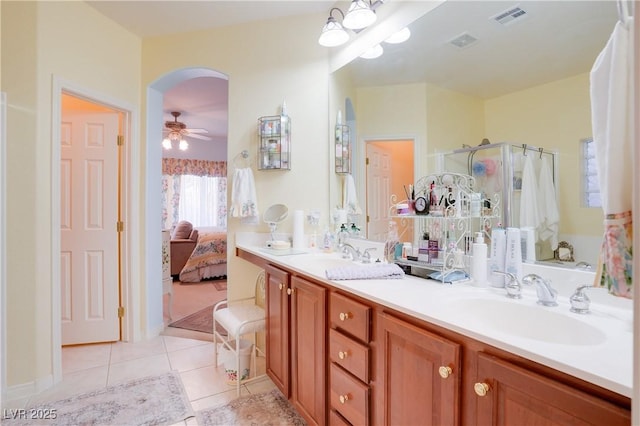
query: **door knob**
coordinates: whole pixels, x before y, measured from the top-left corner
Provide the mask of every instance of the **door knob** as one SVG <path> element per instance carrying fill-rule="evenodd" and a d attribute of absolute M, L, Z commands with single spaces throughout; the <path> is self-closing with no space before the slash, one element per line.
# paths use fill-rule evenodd
<path fill-rule="evenodd" d="M 348 357 L 349 354 L 348 351 L 339 351 L 338 355 L 341 360 L 343 360 Z"/>
<path fill-rule="evenodd" d="M 283 288 L 283 283 L 279 283 L 278 287 L 279 285 L 279 290 L 282 290 Z"/>
<path fill-rule="evenodd" d="M 349 394 L 344 394 L 346 395 L 340 395 L 339 399 L 341 403 L 341 404 L 345 404 L 346 402 L 350 400 Z"/>

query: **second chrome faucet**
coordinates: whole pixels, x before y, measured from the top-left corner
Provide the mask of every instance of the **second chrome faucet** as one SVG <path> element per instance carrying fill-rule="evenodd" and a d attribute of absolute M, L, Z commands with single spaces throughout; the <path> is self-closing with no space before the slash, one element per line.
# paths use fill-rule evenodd
<path fill-rule="evenodd" d="M 529 274 L 523 277 L 522 282 L 527 285 L 535 285 L 539 304 L 546 306 L 557 306 L 557 291 L 553 289 L 548 281 L 536 274 Z M 507 276 L 507 282 L 505 286 L 507 293 L 507 297 L 514 298 L 521 298 L 521 292 L 522 286 L 515 275 L 509 272 L 495 271 L 493 272 Z"/>

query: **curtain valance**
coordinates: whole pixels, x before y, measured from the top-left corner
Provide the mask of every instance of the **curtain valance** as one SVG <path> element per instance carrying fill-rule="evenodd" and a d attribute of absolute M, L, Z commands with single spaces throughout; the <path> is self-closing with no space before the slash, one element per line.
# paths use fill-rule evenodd
<path fill-rule="evenodd" d="M 227 177 L 227 161 L 213 161 L 193 159 L 162 158 L 162 175 L 191 175 L 217 177 Z"/>

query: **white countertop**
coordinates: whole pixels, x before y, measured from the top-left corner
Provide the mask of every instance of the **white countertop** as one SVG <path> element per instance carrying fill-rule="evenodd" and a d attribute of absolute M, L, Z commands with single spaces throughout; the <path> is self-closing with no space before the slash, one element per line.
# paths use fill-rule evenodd
<path fill-rule="evenodd" d="M 576 314 L 569 311 L 568 295 L 576 284 L 552 281 L 559 292 L 558 307 L 545 307 L 538 305 L 535 289 L 523 287 L 523 299 L 507 299 L 505 289 L 473 287 L 469 284 L 443 284 L 439 282 L 407 275 L 402 279 L 382 280 L 378 279 L 330 281 L 326 278 L 325 270 L 331 259 L 338 259 L 339 255 L 314 252 L 286 254 L 264 248 L 254 240 L 236 236 L 236 247 L 261 257 L 276 265 L 300 272 L 327 284 L 396 310 L 550 367 L 628 397 L 632 397 L 632 357 L 633 351 L 632 302 L 606 294 L 606 289 L 588 289 L 588 294 L 592 300 L 590 313 L 585 315 Z M 552 275 L 554 267 L 544 272 Z M 573 278 L 577 272 L 568 270 Z M 566 334 L 572 335 L 565 341 Z M 557 321 L 550 327 L 550 321 Z"/>

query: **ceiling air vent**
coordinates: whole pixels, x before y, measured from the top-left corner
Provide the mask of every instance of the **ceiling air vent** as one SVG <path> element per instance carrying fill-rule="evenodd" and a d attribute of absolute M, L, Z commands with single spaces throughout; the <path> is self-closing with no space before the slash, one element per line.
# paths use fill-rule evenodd
<path fill-rule="evenodd" d="M 450 40 L 449 43 L 459 48 L 465 48 L 475 43 L 478 39 L 468 33 L 464 33 Z"/>
<path fill-rule="evenodd" d="M 527 12 L 518 6 L 516 6 L 505 11 L 491 18 L 497 22 L 503 25 L 509 25 L 524 18 L 526 16 Z"/>

